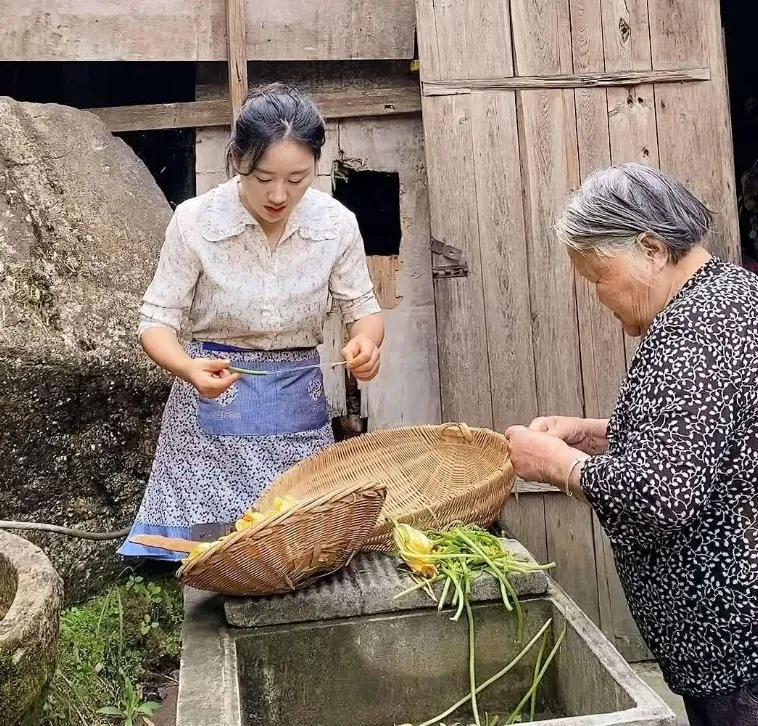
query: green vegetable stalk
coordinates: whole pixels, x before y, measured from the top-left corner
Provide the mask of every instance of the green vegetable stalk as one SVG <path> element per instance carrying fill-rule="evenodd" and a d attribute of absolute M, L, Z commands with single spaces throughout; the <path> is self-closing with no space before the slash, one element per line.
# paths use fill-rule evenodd
<path fill-rule="evenodd" d="M 401 558 L 418 580 L 414 585 L 394 597 L 398 598 L 423 588 L 437 603 L 440 611 L 448 604 L 456 610 L 450 619 L 456 621 L 466 612 L 468 624 L 469 656 L 469 694 L 440 715 L 419 726 L 434 726 L 470 699 L 475 726 L 482 726 L 476 695 L 507 672 L 542 638 L 531 686 L 506 723 L 510 724 L 519 719 L 526 704 L 530 704 L 530 716 L 533 721 L 536 705 L 536 694 L 541 680 L 560 646 L 565 634 L 565 627 L 544 662 L 542 660 L 547 641 L 549 620 L 525 648 L 500 672 L 480 685 L 476 686 L 475 641 L 474 617 L 470 602 L 474 582 L 481 576 L 490 576 L 498 582 L 504 607 L 509 613 L 515 610 L 517 621 L 517 643 L 522 639 L 524 622 L 523 613 L 516 591 L 509 579 L 510 575 L 550 569 L 555 564 L 538 565 L 518 558 L 507 548 L 502 540 L 481 528 L 471 525 L 459 525 L 440 531 L 425 534 L 408 525 L 395 522 L 394 540 Z M 442 584 L 439 599 L 435 595 L 432 584 Z M 498 721 L 485 716 L 485 726 L 494 726 Z"/>

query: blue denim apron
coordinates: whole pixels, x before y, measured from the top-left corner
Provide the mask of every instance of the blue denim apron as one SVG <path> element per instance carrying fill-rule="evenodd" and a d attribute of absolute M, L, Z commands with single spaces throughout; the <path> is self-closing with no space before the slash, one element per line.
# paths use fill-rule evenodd
<path fill-rule="evenodd" d="M 206 433 L 213 436 L 272 436 L 304 432 L 321 428 L 328 423 L 328 412 L 321 369 L 295 370 L 291 369 L 318 364 L 320 360 L 316 351 L 312 355 L 296 363 L 288 362 L 263 361 L 255 364 L 237 364 L 241 367 L 265 371 L 270 375 L 243 375 L 241 379 L 220 396 L 214 399 L 198 398 L 197 415 L 198 426 Z M 246 351 L 231 346 L 213 343 L 202 343 L 203 356 L 225 359 L 225 354 Z"/>

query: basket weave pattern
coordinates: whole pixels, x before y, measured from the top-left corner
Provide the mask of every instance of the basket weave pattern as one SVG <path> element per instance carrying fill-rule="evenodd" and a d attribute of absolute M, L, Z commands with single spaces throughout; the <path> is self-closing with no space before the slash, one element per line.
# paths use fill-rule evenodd
<path fill-rule="evenodd" d="M 299 498 L 322 494 L 343 485 L 365 481 L 375 481 L 387 487 L 387 497 L 377 525 L 362 549 L 385 552 L 393 552 L 392 520 L 406 522 L 422 529 L 438 528 L 457 521 L 488 526 L 496 520 L 513 486 L 515 478 L 508 456 L 506 439 L 501 435 L 486 429 L 472 429 L 462 424 L 447 424 L 440 426 L 425 426 L 380 431 L 347 440 L 295 466 L 276 481 L 258 504 L 263 509 L 271 505 L 275 497 L 287 494 Z"/>
<path fill-rule="evenodd" d="M 345 484 L 303 499 L 289 509 L 273 517 L 234 534 L 223 542 L 183 565 L 177 573 L 184 585 L 229 595 L 255 596 L 290 592 L 344 566 L 361 547 L 375 526 L 385 499 L 385 485 L 364 479 Z"/>

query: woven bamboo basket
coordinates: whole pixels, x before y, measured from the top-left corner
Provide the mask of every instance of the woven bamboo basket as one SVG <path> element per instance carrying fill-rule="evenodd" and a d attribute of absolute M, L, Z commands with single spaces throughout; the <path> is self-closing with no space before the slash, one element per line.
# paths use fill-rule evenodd
<path fill-rule="evenodd" d="M 375 526 L 383 505 L 386 491 L 383 484 L 365 480 L 346 483 L 330 490 L 303 496 L 293 507 L 254 526 L 233 534 L 196 558 L 182 565 L 177 573 L 183 584 L 228 595 L 253 596 L 286 593 L 306 585 L 343 567 L 363 545 Z"/>
<path fill-rule="evenodd" d="M 393 552 L 392 520 L 406 522 L 422 529 L 435 529 L 458 521 L 487 527 L 495 521 L 512 489 L 515 479 L 508 455 L 506 440 L 502 435 L 486 429 L 474 429 L 462 424 L 446 424 L 439 426 L 425 426 L 379 431 L 342 442 L 295 466 L 276 481 L 258 504 L 264 510 L 278 496 L 288 494 L 297 498 L 318 495 L 347 484 L 371 480 L 386 486 L 387 496 L 376 527 L 363 546 L 364 550 Z"/>

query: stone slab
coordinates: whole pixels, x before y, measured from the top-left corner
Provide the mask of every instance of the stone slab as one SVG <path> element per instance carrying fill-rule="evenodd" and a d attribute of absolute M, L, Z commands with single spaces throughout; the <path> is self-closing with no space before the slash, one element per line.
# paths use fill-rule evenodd
<path fill-rule="evenodd" d="M 424 591 L 417 591 L 396 599 L 396 595 L 413 586 L 415 582 L 398 567 L 397 558 L 375 553 L 363 553 L 356 557 L 347 567 L 309 587 L 284 595 L 254 598 L 226 598 L 224 606 L 227 623 L 233 627 L 244 628 L 328 620 L 366 615 L 375 615 L 438 606 Z M 542 595 L 548 591 L 548 578 L 544 572 L 539 572 L 512 576 L 511 581 L 519 597 Z M 501 599 L 499 586 L 493 578 L 484 576 L 474 583 L 472 602 L 483 602 Z M 509 549 L 525 560 L 536 562 L 530 553 L 516 540 L 505 540 Z"/>

